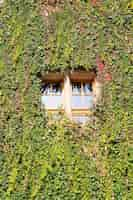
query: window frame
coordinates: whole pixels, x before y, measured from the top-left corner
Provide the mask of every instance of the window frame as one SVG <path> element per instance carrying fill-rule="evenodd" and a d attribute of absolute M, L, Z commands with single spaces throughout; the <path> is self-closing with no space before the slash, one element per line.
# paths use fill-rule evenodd
<path fill-rule="evenodd" d="M 51 76 L 47 75 L 42 79 L 42 89 L 43 89 L 43 83 L 44 85 L 48 83 L 50 85 L 49 88 L 50 88 L 49 91 L 51 90 L 52 91 L 46 94 L 44 89 L 42 91 L 42 95 L 47 96 L 52 96 L 54 101 L 54 96 L 59 96 L 63 98 L 62 101 L 63 111 L 72 121 L 72 116 L 75 117 L 86 116 L 91 115 L 93 106 L 92 107 L 88 106 L 83 106 L 82 103 L 81 103 L 81 107 L 79 106 L 72 107 L 72 100 L 73 96 L 77 96 L 81 97 L 81 102 L 83 98 L 86 97 L 86 98 L 90 96 L 92 97 L 92 103 L 95 107 L 96 95 L 96 77 L 91 78 L 87 78 L 89 77 L 88 74 L 82 74 L 81 72 L 81 77 L 79 73 L 75 76 L 71 76 L 71 74 L 69 73 L 67 73 L 63 76 L 61 78 L 59 73 L 57 78 L 56 74 L 52 74 Z M 59 89 L 60 91 L 56 93 L 52 92 L 53 88 L 53 84 L 57 84 L 55 83 L 59 83 Z M 80 84 L 80 89 L 79 91 L 77 86 L 77 91 L 75 92 L 73 92 L 73 84 L 77 84 L 75 83 Z M 49 111 L 53 112 L 57 112 L 60 110 L 57 108 L 52 108 L 48 107 L 50 108 L 45 108 Z M 86 87 L 85 83 L 89 85 Z M 56 90 L 56 85 L 55 87 L 55 92 Z M 86 77 L 83 76 L 85 75 Z M 90 84 L 90 89 L 89 87 Z"/>

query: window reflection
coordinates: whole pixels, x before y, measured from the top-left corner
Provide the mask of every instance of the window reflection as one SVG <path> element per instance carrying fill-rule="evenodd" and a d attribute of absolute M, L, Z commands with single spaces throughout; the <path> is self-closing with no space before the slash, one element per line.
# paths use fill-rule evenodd
<path fill-rule="evenodd" d="M 72 109 L 79 109 L 77 108 L 83 109 L 92 108 L 93 106 L 93 99 L 92 88 L 92 84 L 88 83 L 79 82 L 77 83 L 72 83 L 72 94 L 71 105 Z"/>
<path fill-rule="evenodd" d="M 52 94 L 56 94 L 60 95 L 61 93 L 61 84 L 59 83 L 53 83 L 52 86 Z"/>
<path fill-rule="evenodd" d="M 42 85 L 41 90 L 42 94 L 45 95 L 61 95 L 61 90 L 62 92 L 61 87 L 61 83 L 46 83 Z"/>
<path fill-rule="evenodd" d="M 85 109 L 89 108 L 93 108 L 93 96 L 91 95 L 82 96 L 80 95 L 73 95 L 72 98 L 71 107 L 74 109 L 78 108 L 82 109 L 87 108 Z"/>
<path fill-rule="evenodd" d="M 86 93 L 86 95 L 91 93 L 92 91 L 92 85 L 88 83 L 83 83 L 83 91 L 85 95 Z"/>
<path fill-rule="evenodd" d="M 85 95 L 89 95 L 92 91 L 92 84 L 88 83 L 84 83 L 81 82 L 77 83 L 72 83 L 72 94 L 75 95 L 82 95 L 80 94 Z"/>
<path fill-rule="evenodd" d="M 48 109 L 60 109 L 61 108 L 63 103 L 62 100 L 62 96 L 58 95 L 53 96 L 51 95 L 42 95 L 41 97 L 41 101 L 42 107 L 44 107 Z"/>
<path fill-rule="evenodd" d="M 81 93 L 81 83 L 72 83 L 72 93 L 76 95 L 80 95 Z"/>
<path fill-rule="evenodd" d="M 42 85 L 41 90 L 42 94 L 48 95 L 48 94 L 50 91 L 50 84 L 48 83 L 46 83 Z"/>

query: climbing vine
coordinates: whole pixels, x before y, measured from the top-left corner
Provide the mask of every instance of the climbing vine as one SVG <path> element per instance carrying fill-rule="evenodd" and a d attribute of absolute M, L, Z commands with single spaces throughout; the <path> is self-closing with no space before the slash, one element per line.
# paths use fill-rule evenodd
<path fill-rule="evenodd" d="M 44 1 L 26 0 L 5 0 L 0 5 L 0 199 L 17 199 L 56 200 L 54 199 L 66 200 L 119 199 L 132 199 L 133 192 L 132 187 L 133 150 L 132 145 L 132 117 L 131 113 L 132 107 L 132 43 L 133 41 L 131 29 L 132 25 L 132 1 L 126 0 L 119 1 L 115 0 L 98 1 L 94 0 L 82 1 L 57 1 L 55 5 Z M 40 98 L 40 85 L 38 77 L 38 73 L 45 71 L 51 71 L 55 70 L 62 71 L 81 69 L 96 69 L 99 77 L 104 80 L 104 91 L 102 104 L 97 107 L 95 111 L 95 122 L 91 124 L 89 122 L 84 128 L 80 128 L 66 119 L 62 116 L 56 122 L 51 122 L 47 117 L 45 111 L 41 109 L 39 98 Z"/>

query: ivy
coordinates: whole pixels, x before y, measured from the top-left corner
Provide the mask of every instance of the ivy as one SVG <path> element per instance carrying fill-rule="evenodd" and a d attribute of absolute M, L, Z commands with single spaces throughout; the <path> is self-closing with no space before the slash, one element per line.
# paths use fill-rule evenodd
<path fill-rule="evenodd" d="M 64 1 L 65 3 L 57 2 L 56 7 L 51 8 L 45 1 L 25 0 L 5 0 L 0 6 L 0 199 L 32 199 L 41 200 L 45 199 L 49 200 L 61 199 L 65 200 L 114 199 L 132 199 L 133 192 L 132 187 L 133 150 L 132 145 L 132 91 L 132 36 L 131 32 L 132 22 L 132 4 L 129 0 L 119 1 L 95 1 L 91 0 L 85 1 Z M 59 116 L 59 120 L 51 121 L 40 105 L 40 83 L 37 76 L 41 71 L 63 71 L 79 69 L 89 69 L 96 68 L 99 75 L 103 74 L 104 87 L 103 102 L 94 110 L 95 118 L 94 123 L 89 123 L 84 127 L 80 128 L 76 125 L 70 122 L 63 116 Z M 42 8 L 48 10 L 48 16 L 43 14 Z"/>

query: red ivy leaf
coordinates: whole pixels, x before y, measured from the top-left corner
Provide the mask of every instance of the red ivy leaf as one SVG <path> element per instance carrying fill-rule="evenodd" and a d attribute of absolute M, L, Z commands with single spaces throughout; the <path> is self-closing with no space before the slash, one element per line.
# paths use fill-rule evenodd
<path fill-rule="evenodd" d="M 111 81 L 112 79 L 112 77 L 110 73 L 106 73 L 105 76 L 105 80 L 107 81 Z"/>
<path fill-rule="evenodd" d="M 102 72 L 103 71 L 105 66 L 103 61 L 98 57 L 96 60 L 97 65 L 98 69 L 98 71 Z"/>
<path fill-rule="evenodd" d="M 97 0 L 91 0 L 91 2 L 94 6 L 95 4 L 96 6 Z"/>
<path fill-rule="evenodd" d="M 100 3 L 99 0 L 91 0 L 92 5 L 95 6 L 99 4 Z"/>
<path fill-rule="evenodd" d="M 104 69 L 104 65 L 105 67 L 104 63 L 100 62 L 98 65 L 98 67 L 99 71 L 103 71 Z"/>

